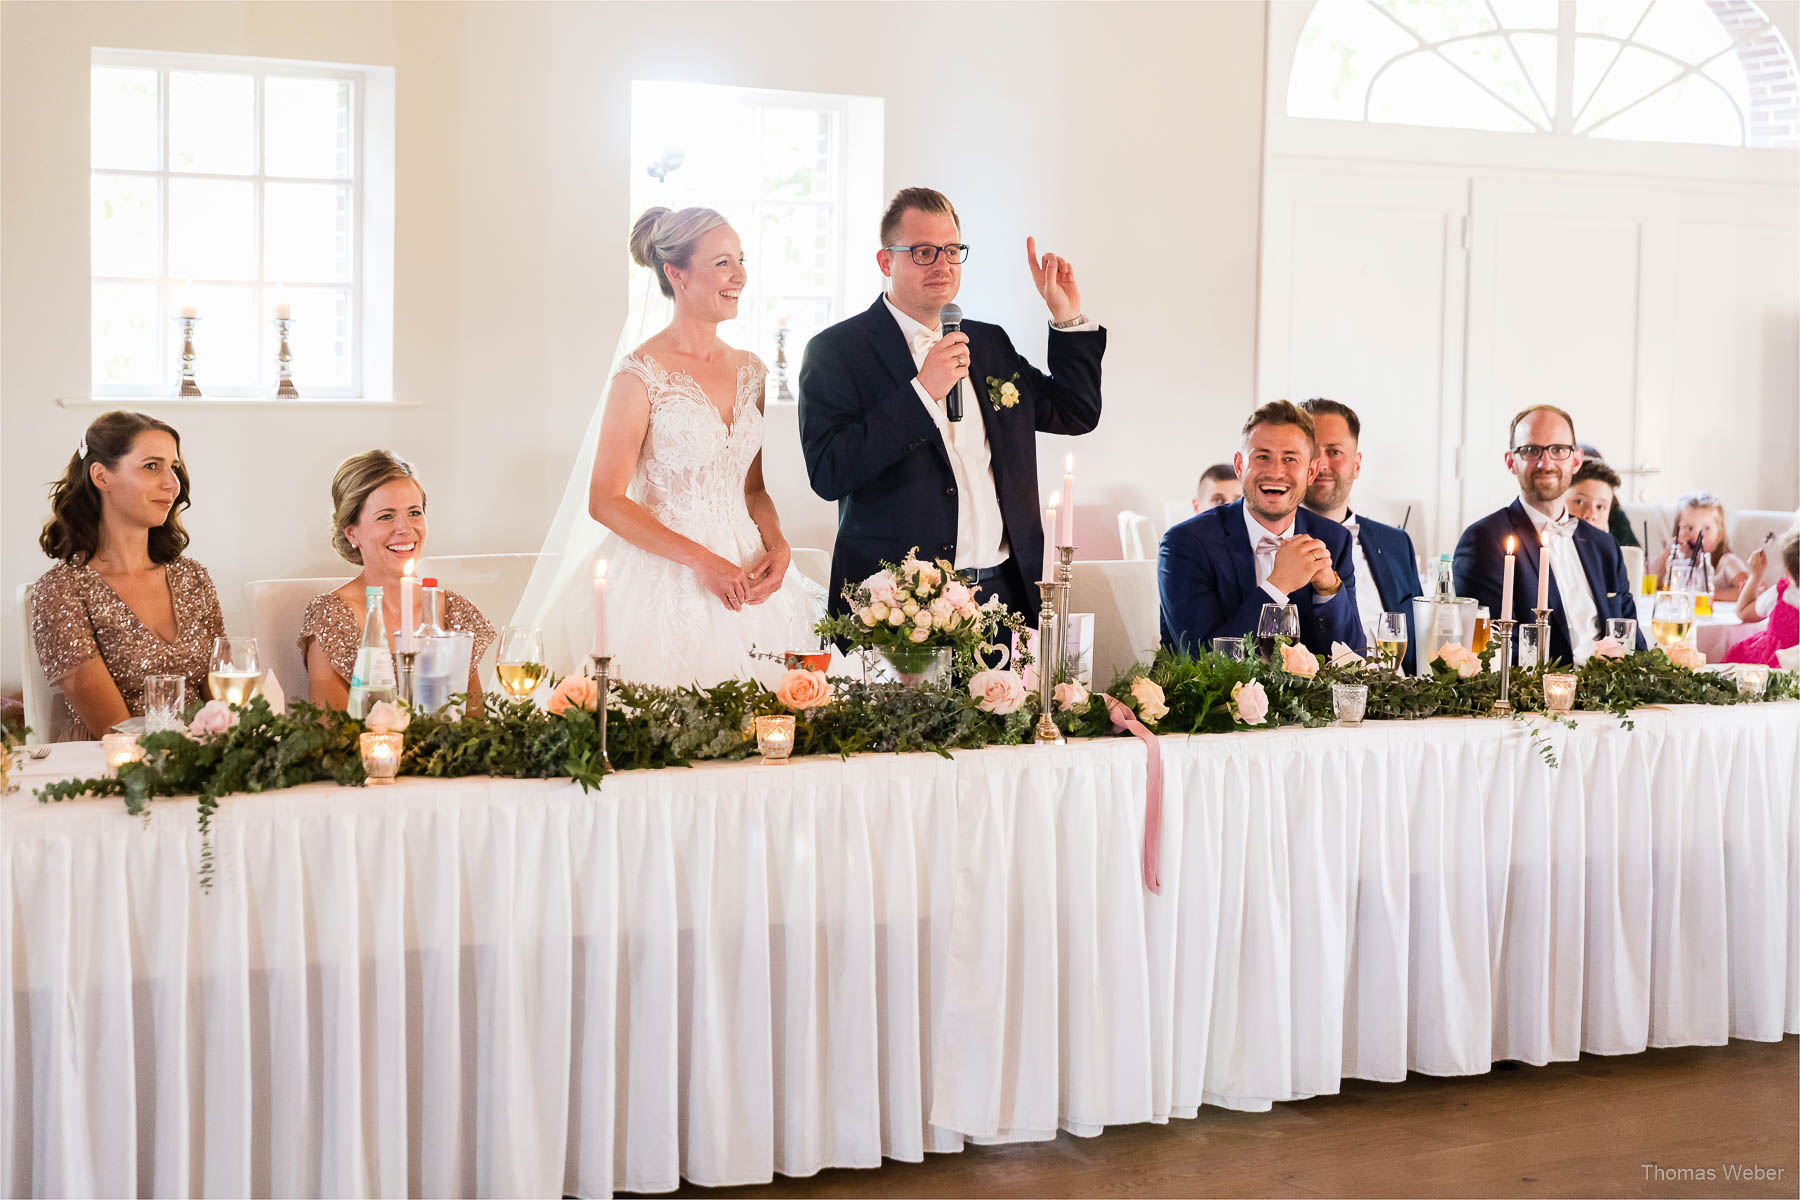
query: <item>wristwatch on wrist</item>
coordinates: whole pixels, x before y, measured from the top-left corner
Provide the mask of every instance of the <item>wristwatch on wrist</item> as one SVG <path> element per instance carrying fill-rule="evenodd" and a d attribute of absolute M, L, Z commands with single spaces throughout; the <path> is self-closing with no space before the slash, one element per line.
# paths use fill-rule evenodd
<path fill-rule="evenodd" d="M 1088 324 L 1088 318 L 1084 315 L 1079 315 L 1066 321 L 1058 322 L 1052 321 L 1051 328 L 1058 330 L 1068 330 Z"/>
<path fill-rule="evenodd" d="M 1333 578 L 1329 587 L 1321 587 L 1315 584 L 1314 591 L 1319 595 L 1328 598 L 1337 594 L 1342 589 L 1342 579 L 1333 572 Z"/>

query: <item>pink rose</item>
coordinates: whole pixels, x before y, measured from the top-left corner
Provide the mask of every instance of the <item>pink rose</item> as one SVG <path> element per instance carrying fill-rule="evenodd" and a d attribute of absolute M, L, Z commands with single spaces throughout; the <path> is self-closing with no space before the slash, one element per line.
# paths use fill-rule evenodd
<path fill-rule="evenodd" d="M 1090 700 L 1089 691 L 1078 681 L 1066 681 L 1055 684 L 1053 696 L 1057 707 L 1064 711 L 1074 711 L 1085 708 Z"/>
<path fill-rule="evenodd" d="M 1694 671 L 1706 665 L 1706 655 L 1696 648 L 1683 645 L 1677 645 L 1664 651 L 1670 662 L 1675 666 Z"/>
<path fill-rule="evenodd" d="M 1024 703 L 1028 693 L 1023 680 L 1016 672 L 1009 669 L 989 669 L 977 673 L 970 679 L 969 690 L 981 710 L 999 715 L 1011 714 Z"/>
<path fill-rule="evenodd" d="M 910 641 L 914 643 L 922 643 L 926 641 L 930 634 L 930 630 L 922 627 L 914 626 L 907 635 Z"/>
<path fill-rule="evenodd" d="M 1131 681 L 1130 694 L 1137 703 L 1137 715 L 1146 724 L 1153 724 L 1167 714 L 1168 710 L 1165 701 L 1165 696 L 1161 687 L 1147 676 L 1141 676 Z"/>
<path fill-rule="evenodd" d="M 831 688 L 824 672 L 802 669 L 792 669 L 785 672 L 777 686 L 776 697 L 779 702 L 790 709 L 798 711 L 825 704 L 830 700 Z"/>
<path fill-rule="evenodd" d="M 238 715 L 232 711 L 228 702 L 221 699 L 214 699 L 206 702 L 188 725 L 187 734 L 194 738 L 208 738 L 225 732 L 238 723 Z"/>
<path fill-rule="evenodd" d="M 956 580 L 952 580 L 946 583 L 942 596 L 951 609 L 960 609 L 971 602 L 972 592 L 968 586 Z"/>
<path fill-rule="evenodd" d="M 884 569 L 870 576 L 860 585 L 869 593 L 872 602 L 887 605 L 893 604 L 897 587 L 894 577 Z"/>
<path fill-rule="evenodd" d="M 595 711 L 598 703 L 598 688 L 596 680 L 590 677 L 578 675 L 571 675 L 563 678 L 556 686 L 546 706 L 551 714 L 560 715 L 572 708 L 588 711 Z"/>
<path fill-rule="evenodd" d="M 1306 646 L 1290 643 L 1281 646 L 1282 666 L 1286 673 L 1304 678 L 1311 678 L 1317 675 L 1319 667 L 1319 660 Z"/>
<path fill-rule="evenodd" d="M 1232 714 L 1237 721 L 1250 726 L 1260 725 L 1266 722 L 1269 705 L 1267 694 L 1261 683 L 1253 680 L 1246 683 L 1239 683 L 1233 686 L 1229 707 Z"/>
<path fill-rule="evenodd" d="M 1622 659 L 1627 652 L 1622 642 L 1612 637 L 1603 637 L 1596 642 L 1592 652 L 1594 657 L 1609 659 Z"/>
<path fill-rule="evenodd" d="M 1462 678 L 1471 678 L 1481 670 L 1480 657 L 1458 643 L 1448 642 L 1440 646 L 1435 658 Z"/>
<path fill-rule="evenodd" d="M 389 701 L 379 701 L 370 707 L 363 720 L 365 727 L 372 732 L 403 732 L 410 724 L 410 714 L 404 707 Z"/>

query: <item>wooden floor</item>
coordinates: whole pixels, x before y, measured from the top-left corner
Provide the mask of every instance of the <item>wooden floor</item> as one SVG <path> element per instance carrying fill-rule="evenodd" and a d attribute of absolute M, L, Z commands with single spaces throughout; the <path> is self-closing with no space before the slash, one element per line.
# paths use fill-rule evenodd
<path fill-rule="evenodd" d="M 1062 1134 L 1054 1142 L 970 1148 L 959 1154 L 929 1155 L 923 1164 L 888 1163 L 878 1170 L 830 1170 L 808 1179 L 779 1178 L 768 1186 L 687 1190 L 703 1197 L 1345 1196 L 1359 1197 L 1800 1196 L 1800 1039 L 1791 1036 L 1776 1044 L 1734 1042 L 1724 1047 L 1663 1050 L 1622 1058 L 1587 1056 L 1577 1062 L 1494 1071 L 1484 1076 L 1446 1079 L 1415 1075 L 1402 1085 L 1346 1082 L 1340 1095 L 1281 1105 L 1265 1115 L 1206 1109 L 1195 1119 L 1113 1128 L 1090 1140 Z M 1761 1181 L 1732 1179 L 1724 1173 L 1730 1163 L 1769 1172 Z"/>

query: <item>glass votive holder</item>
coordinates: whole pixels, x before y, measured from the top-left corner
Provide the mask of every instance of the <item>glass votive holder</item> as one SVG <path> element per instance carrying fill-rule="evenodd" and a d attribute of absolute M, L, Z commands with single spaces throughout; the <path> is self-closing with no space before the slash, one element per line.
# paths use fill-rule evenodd
<path fill-rule="evenodd" d="M 1212 648 L 1214 652 L 1233 660 L 1245 660 L 1247 655 L 1245 640 L 1241 637 L 1214 637 L 1212 641 Z"/>
<path fill-rule="evenodd" d="M 1577 677 L 1572 674 L 1552 674 L 1543 675 L 1543 682 L 1547 711 L 1553 715 L 1565 715 L 1573 709 L 1576 695 Z"/>
<path fill-rule="evenodd" d="M 1736 664 L 1735 670 L 1737 691 L 1744 696 L 1759 697 L 1764 694 L 1769 680 L 1770 668 L 1765 664 L 1746 664 Z"/>
<path fill-rule="evenodd" d="M 403 749 L 403 734 L 399 732 L 386 731 L 382 732 L 366 732 L 360 735 L 359 742 L 360 753 L 366 776 L 366 783 L 370 785 L 384 785 L 393 783 L 401 761 Z"/>
<path fill-rule="evenodd" d="M 115 775 L 119 767 L 127 763 L 142 761 L 144 754 L 143 748 L 138 744 L 138 734 L 111 732 L 103 735 L 100 740 L 105 767 L 108 775 Z"/>
<path fill-rule="evenodd" d="M 790 715 L 757 716 L 755 725 L 757 743 L 764 764 L 782 763 L 788 760 L 793 750 L 795 738 L 795 718 Z"/>
<path fill-rule="evenodd" d="M 1369 689 L 1366 684 L 1335 683 L 1331 686 L 1334 715 L 1338 724 L 1344 726 L 1360 726 L 1364 719 Z"/>
<path fill-rule="evenodd" d="M 147 674 L 144 679 L 145 695 L 145 730 L 150 733 L 185 730 L 183 715 L 185 705 L 185 677 L 177 674 Z"/>

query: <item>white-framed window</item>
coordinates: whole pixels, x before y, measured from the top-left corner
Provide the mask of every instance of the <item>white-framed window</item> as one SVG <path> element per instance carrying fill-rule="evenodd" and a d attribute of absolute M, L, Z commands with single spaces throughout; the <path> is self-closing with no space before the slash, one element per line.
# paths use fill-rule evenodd
<path fill-rule="evenodd" d="M 195 330 L 196 380 L 208 398 L 258 398 L 272 395 L 277 376 L 275 316 L 286 305 L 294 381 L 305 399 L 369 396 L 366 374 L 382 375 L 392 348 L 367 346 L 391 329 L 391 310 L 369 318 L 367 152 L 369 69 L 234 57 L 95 50 L 91 69 L 91 284 L 92 394 L 97 397 L 165 396 L 175 391 L 181 373 L 179 314 L 191 307 L 201 319 Z M 391 247 L 391 198 L 375 205 L 386 218 L 385 241 Z M 379 301 L 391 295 L 389 281 L 373 288 Z M 391 190 L 391 155 L 384 171 Z"/>
<path fill-rule="evenodd" d="M 703 84 L 638 81 L 632 86 L 632 217 L 655 204 L 675 209 L 696 205 L 717 209 L 730 220 L 743 242 L 750 277 L 738 319 L 720 330 L 727 342 L 756 352 L 775 369 L 779 330 L 787 329 L 785 353 L 789 391 L 809 337 L 862 305 L 854 290 L 865 281 L 874 295 L 873 260 L 880 209 L 881 100 L 843 95 L 775 91 Z M 853 248 L 867 244 L 869 254 L 857 257 Z"/>
<path fill-rule="evenodd" d="M 1790 149 L 1800 145 L 1800 109 L 1795 58 L 1779 32 L 1753 0 L 1317 0 L 1295 50 L 1286 99 L 1287 116 L 1599 139 Z"/>

